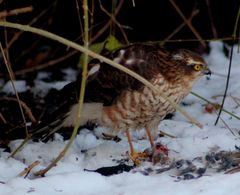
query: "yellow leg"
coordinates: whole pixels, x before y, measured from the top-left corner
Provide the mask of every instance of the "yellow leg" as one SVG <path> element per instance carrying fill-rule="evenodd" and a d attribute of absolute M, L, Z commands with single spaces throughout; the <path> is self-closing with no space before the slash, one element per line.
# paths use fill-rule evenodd
<path fill-rule="evenodd" d="M 151 130 L 148 128 L 146 128 L 147 137 L 148 137 L 150 143 L 152 148 L 154 147 L 154 142 L 151 134 Z"/>
<path fill-rule="evenodd" d="M 134 163 L 134 164 L 138 166 L 139 164 L 140 166 L 141 161 L 139 160 L 147 157 L 145 153 L 139 153 L 135 152 L 132 142 L 131 137 L 129 131 L 130 130 L 126 130 L 126 134 L 130 148 L 130 152 L 129 157 Z"/>
<path fill-rule="evenodd" d="M 128 128 L 126 131 L 126 134 L 130 148 L 130 155 L 136 154 L 135 153 L 132 142 L 130 134 Z"/>

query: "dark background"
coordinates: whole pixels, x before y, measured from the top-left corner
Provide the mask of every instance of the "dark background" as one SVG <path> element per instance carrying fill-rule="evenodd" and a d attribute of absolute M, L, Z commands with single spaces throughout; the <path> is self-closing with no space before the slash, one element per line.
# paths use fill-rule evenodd
<path fill-rule="evenodd" d="M 124 30 L 130 43 L 134 42 L 159 41 L 165 40 L 167 36 L 173 32 L 179 25 L 183 23 L 183 20 L 172 5 L 169 0 L 124 0 L 120 10 L 116 17 L 118 22 L 122 25 L 127 26 Z M 59 0 L 55 1 L 33 0 L 3 0 L 0 5 L 0 11 L 6 10 L 10 10 L 22 7 L 33 6 L 34 10 L 30 13 L 20 14 L 16 16 L 11 16 L 6 18 L 7 21 L 16 22 L 23 24 L 28 24 L 39 15 L 42 11 L 47 10 L 45 14 L 36 20 L 38 21 L 31 26 L 42 28 L 82 44 L 80 23 L 79 18 L 82 24 L 82 1 L 74 0 Z M 193 26 L 203 39 L 224 38 L 233 36 L 232 35 L 240 4 L 240 0 L 174 0 L 187 19 L 190 15 L 194 8 L 200 11 L 192 20 Z M 39 36 L 28 33 L 23 33 L 9 49 L 9 57 L 14 70 L 19 70 L 37 65 L 37 63 L 29 65 L 29 59 L 34 61 L 39 54 L 46 52 L 47 55 L 40 60 L 40 64 L 65 55 L 71 51 L 64 46 L 60 44 Z M 102 27 L 109 21 L 109 17 L 100 9 L 99 0 L 92 0 L 88 2 L 91 15 L 93 20 L 91 32 L 92 37 L 97 34 Z M 208 50 L 202 47 L 199 41 L 178 41 L 176 42 L 169 42 L 165 43 L 165 47 L 174 48 L 182 47 L 195 50 L 200 52 Z M 111 32 L 109 27 L 95 42 L 101 42 L 111 33 L 117 37 L 123 44 L 127 43 L 116 24 L 112 23 Z M 196 39 L 196 37 L 186 24 L 179 32 L 172 37 L 173 40 L 177 40 Z M 0 32 L 2 45 L 6 46 L 6 42 L 10 40 L 17 31 L 13 29 L 7 29 L 5 35 L 2 26 Z M 59 66 L 76 66 L 79 58 L 79 54 L 77 54 L 57 64 Z M 111 13 L 112 7 L 117 7 L 121 0 L 101 0 L 103 6 Z M 6 71 L 2 62 L 0 66 L 2 73 Z M 214 36 L 212 28 L 216 29 L 217 34 Z M 76 3 L 78 1 L 79 9 L 78 11 Z M 132 5 L 135 1 L 135 6 Z"/>

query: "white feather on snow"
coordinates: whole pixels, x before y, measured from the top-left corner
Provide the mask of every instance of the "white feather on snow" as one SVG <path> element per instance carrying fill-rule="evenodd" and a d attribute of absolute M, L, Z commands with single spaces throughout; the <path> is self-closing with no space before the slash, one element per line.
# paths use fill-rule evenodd
<path fill-rule="evenodd" d="M 61 150 L 67 142 L 62 140 L 58 135 L 54 141 L 46 143 L 37 142 L 29 142 L 21 151 L 17 153 L 15 158 L 7 159 L 8 153 L 1 151 L 0 166 L 0 182 L 5 182 L 0 184 L 0 195 L 25 194 L 31 194 L 38 195 L 47 194 L 51 195 L 60 194 L 68 195 L 91 194 L 132 194 L 144 195 L 153 194 L 178 194 L 191 195 L 195 194 L 210 195 L 222 195 L 220 194 L 238 195 L 240 191 L 239 187 L 240 173 L 237 173 L 229 175 L 222 173 L 213 172 L 198 179 L 177 181 L 168 171 L 161 174 L 145 176 L 139 173 L 124 173 L 107 177 L 102 176 L 98 173 L 84 172 L 84 168 L 91 169 L 95 169 L 100 167 L 116 165 L 112 159 L 120 159 L 126 156 L 128 149 L 127 139 L 123 135 L 119 134 L 122 139 L 119 143 L 97 139 L 93 133 L 87 130 L 83 130 L 77 137 L 74 143 L 64 158 L 59 162 L 57 166 L 50 170 L 44 178 L 31 179 L 31 177 L 25 179 L 16 176 L 26 167 L 37 159 L 42 163 L 34 168 L 34 172 L 47 166 L 51 161 Z M 196 118 L 204 125 L 204 129 L 200 129 L 187 122 L 185 118 L 177 112 L 173 120 L 165 120 L 160 124 L 159 129 L 174 135 L 178 138 L 163 137 L 157 140 L 168 146 L 170 150 L 169 158 L 182 159 L 192 159 L 198 156 L 204 156 L 213 148 L 217 148 L 227 151 L 234 150 L 235 145 L 240 145 L 239 136 L 234 136 L 230 132 L 221 121 L 215 127 L 216 114 L 210 114 L 204 111 L 205 102 L 197 98 L 192 95 L 188 95 L 183 101 L 189 105 L 183 107 L 186 111 Z M 212 75 L 210 80 L 203 78 L 194 86 L 193 91 L 213 102 L 221 103 L 225 85 L 229 60 L 223 53 L 223 44 L 219 41 L 210 43 L 211 51 L 205 58 L 209 64 L 211 69 L 217 75 Z M 237 53 L 237 45 L 234 50 L 231 79 L 230 80 L 228 95 L 225 105 L 226 109 L 240 116 L 240 109 L 230 96 L 236 97 L 240 97 L 240 84 L 239 80 L 240 70 L 240 54 Z M 144 131 L 132 133 L 134 138 L 134 146 L 137 150 L 141 151 L 150 146 L 146 139 L 142 139 Z M 236 135 L 238 135 L 240 121 L 228 115 L 223 112 L 221 117 L 232 129 Z M 11 148 L 14 149 L 20 144 L 22 140 L 11 141 Z M 98 127 L 96 131 L 99 134 L 106 129 Z"/>

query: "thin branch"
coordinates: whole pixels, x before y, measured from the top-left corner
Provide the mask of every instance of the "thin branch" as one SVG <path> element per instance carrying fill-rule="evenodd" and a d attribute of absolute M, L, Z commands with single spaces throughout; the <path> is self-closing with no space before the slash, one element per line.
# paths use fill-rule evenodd
<path fill-rule="evenodd" d="M 166 40 L 165 42 L 175 43 L 186 42 L 199 42 L 199 39 L 172 39 L 170 40 Z M 207 39 L 203 39 L 201 40 L 205 42 L 220 41 L 229 41 L 233 39 L 232 37 L 222 37 L 224 38 L 220 38 L 214 39 L 216 38 Z M 235 40 L 240 40 L 240 36 L 238 37 L 236 37 Z M 161 43 L 164 41 L 159 41 L 157 42 Z"/>
<path fill-rule="evenodd" d="M 4 52 L 3 56 L 4 54 L 7 62 L 8 62 L 8 66 L 11 67 L 12 67 L 10 59 L 9 50 L 7 49 L 2 51 Z M 4 38 L 6 49 L 8 46 L 8 35 L 7 30 L 8 29 L 4 28 Z M 12 74 L 13 78 L 12 76 L 13 80 L 15 80 L 15 76 L 16 75 Z M 5 21 L 6 21 L 5 17 L 4 20 Z"/>
<path fill-rule="evenodd" d="M 212 102 L 206 99 L 199 95 L 194 92 L 191 92 L 191 94 L 208 103 L 214 106 L 215 104 Z M 240 120 L 240 117 L 223 108 L 222 107 L 222 111 L 239 120 Z"/>
<path fill-rule="evenodd" d="M 32 113 L 31 109 L 28 107 L 26 103 L 20 100 L 19 101 L 22 107 L 23 109 L 24 107 L 25 111 L 32 123 L 37 123 L 37 121 L 33 114 Z M 1 102 L 1 100 L 14 101 L 18 102 L 18 99 L 11 97 L 1 97 L 0 100 Z"/>
<path fill-rule="evenodd" d="M 88 55 L 86 54 L 84 54 L 83 59 L 83 63 L 82 68 L 83 66 L 81 85 L 80 89 L 80 94 L 78 103 L 78 107 L 77 114 L 75 118 L 74 127 L 72 134 L 69 141 L 62 151 L 60 153 L 46 168 L 35 173 L 37 175 L 44 176 L 52 167 L 56 165 L 59 160 L 64 157 L 65 154 L 68 150 L 72 144 L 77 134 L 79 126 L 80 126 L 80 120 L 82 112 L 84 99 L 85 93 L 86 82 L 87 78 L 88 66 Z M 89 29 L 88 10 L 88 0 L 83 0 L 84 21 L 84 47 L 87 51 L 89 47 Z"/>
<path fill-rule="evenodd" d="M 89 40 L 89 44 L 93 43 L 95 41 L 108 29 L 111 24 L 112 20 L 110 19 L 93 37 L 89 36 L 92 38 Z M 116 17 L 119 12 L 120 11 L 122 6 L 124 2 L 124 0 L 120 0 L 120 1 L 116 9 L 115 8 L 114 17 Z M 96 24 L 93 26 L 91 26 L 90 31 L 95 28 L 95 27 L 100 25 L 101 24 Z M 82 35 L 80 36 L 74 40 L 74 42 L 78 41 L 82 36 Z"/>
<path fill-rule="evenodd" d="M 215 122 L 215 125 L 217 125 L 219 119 L 224 105 L 227 94 L 227 92 L 229 84 L 230 76 L 231 72 L 232 60 L 233 56 L 233 52 L 234 44 L 232 44 L 230 54 L 230 58 L 228 70 L 228 75 L 227 77 L 225 89 L 222 101 L 221 106 L 218 113 L 217 118 Z"/>
<path fill-rule="evenodd" d="M 191 92 L 191 94 L 206 102 L 211 105 L 215 108 L 216 108 L 216 104 L 215 104 L 211 102 L 199 95 L 193 92 Z M 220 117 L 220 119 L 228 130 L 235 136 L 236 136 L 234 132 L 233 131 L 224 120 Z M 228 111 L 224 109 L 222 109 L 223 111 L 232 116 L 240 120 L 240 117 L 239 117 Z M 214 110 L 214 113 L 217 114 L 216 110 Z M 218 103 L 217 106 L 219 105 Z"/>
<path fill-rule="evenodd" d="M 238 136 L 236 135 L 235 134 L 231 128 L 229 126 L 222 118 L 221 116 L 220 119 L 225 126 L 231 133 L 233 136 Z"/>
<path fill-rule="evenodd" d="M 91 44 L 93 42 L 103 34 L 108 28 L 111 24 L 112 20 L 112 16 L 111 19 L 106 23 L 104 27 L 101 28 L 95 36 L 91 38 L 90 43 Z M 124 0 L 120 0 L 120 1 L 116 9 L 115 10 L 113 17 L 115 18 L 118 14 L 121 9 L 122 6 L 124 2 Z"/>
<path fill-rule="evenodd" d="M 213 36 L 215 38 L 217 38 L 218 37 L 216 27 L 215 27 L 213 19 L 211 10 L 210 1 L 208 0 L 206 0 L 207 7 L 208 9 L 208 13 L 211 25 Z"/>
<path fill-rule="evenodd" d="M 28 6 L 28 7 L 19 8 L 8 11 L 4 11 L 0 12 L 0 19 L 11 16 L 25 13 L 31 12 L 33 11 L 33 7 L 32 6 Z"/>
<path fill-rule="evenodd" d="M 31 21 L 30 21 L 29 25 L 31 25 L 38 21 L 38 19 L 42 17 L 45 13 L 47 13 L 48 10 L 54 5 L 56 1 L 55 2 L 51 4 L 48 8 L 44 10 L 36 17 Z M 21 31 L 17 32 L 9 42 L 7 47 L 5 48 L 8 49 L 9 49 L 12 45 L 21 35 L 24 31 Z"/>
<path fill-rule="evenodd" d="M 23 141 L 22 143 L 21 141 L 21 144 L 7 157 L 9 158 L 14 157 L 17 152 L 31 139 L 32 134 L 30 134 L 28 133 L 26 137 Z"/>
<path fill-rule="evenodd" d="M 47 68 L 47 67 L 55 65 L 73 56 L 79 52 L 77 50 L 73 50 L 75 51 L 70 52 L 64 56 L 61 57 L 56 59 L 51 60 L 43 64 L 41 64 L 37 66 L 32 67 L 17 71 L 15 71 L 15 74 L 16 76 L 40 70 Z M 90 39 L 89 44 L 90 44 L 96 40 L 97 38 L 101 36 L 104 31 L 108 28 L 111 22 L 111 19 L 94 37 Z M 8 45 L 9 48 L 14 42 L 24 31 L 19 31 L 10 41 Z M 124 1 L 122 0 L 121 0 L 118 5 L 118 6 L 115 11 L 113 17 L 117 17 L 116 16 L 119 12 L 121 7 L 122 7 Z M 42 14 L 38 16 L 38 18 L 45 14 L 46 12 L 50 7 L 48 9 L 41 13 Z M 32 24 L 36 22 L 36 17 L 35 20 L 31 21 L 30 24 Z M 0 73 L 0 76 L 4 76 L 5 75 Z"/>
<path fill-rule="evenodd" d="M 17 175 L 20 177 L 24 177 L 22 176 L 26 177 L 27 177 L 27 176 L 33 168 L 40 164 L 40 161 L 36 161 L 31 164 L 20 173 Z"/>
<path fill-rule="evenodd" d="M 164 39 L 164 41 L 160 44 L 163 45 L 164 45 L 165 42 L 169 40 L 183 28 L 186 24 L 185 20 L 183 23 L 176 28 L 175 29 L 168 37 Z M 199 10 L 193 10 L 192 14 L 191 15 L 187 20 L 187 21 L 191 22 L 194 17 L 199 13 Z"/>
<path fill-rule="evenodd" d="M 239 26 L 240 10 L 240 5 L 238 11 L 238 12 L 235 24 L 233 33 L 233 37 L 236 38 L 237 33 L 237 29 Z"/>
<path fill-rule="evenodd" d="M 28 136 L 28 131 L 26 121 L 23 110 L 22 105 L 21 105 L 19 96 L 14 84 L 13 80 L 14 76 L 12 75 L 14 75 L 12 70 L 10 66 L 9 65 L 4 52 L 1 42 L 0 43 L 0 50 L 1 50 L 4 61 L 5 64 L 8 71 L 8 73 L 10 77 L 11 83 L 17 99 L 18 101 L 19 106 L 21 113 L 24 124 L 25 124 L 26 136 Z"/>
<path fill-rule="evenodd" d="M 7 122 L 3 115 L 2 114 L 1 112 L 0 114 L 0 118 L 4 124 L 7 124 Z"/>
<path fill-rule="evenodd" d="M 17 71 L 15 71 L 15 75 L 20 75 L 35 71 L 44 69 L 45 68 L 52 66 L 67 59 L 72 56 L 78 53 L 78 52 L 79 51 L 75 50 L 71 52 L 70 52 L 64 56 L 61 57 L 56 59 L 51 60 L 43 64 L 41 64 L 37 66 L 32 67 Z"/>
<path fill-rule="evenodd" d="M 230 58 L 228 70 L 228 74 L 225 88 L 224 95 L 223 97 L 221 106 L 216 120 L 215 125 L 217 125 L 219 119 L 224 105 L 227 94 L 228 87 L 230 78 L 231 71 L 232 61 L 233 56 L 234 44 L 237 32 L 238 23 L 240 16 L 240 5 L 239 8 L 238 13 L 234 28 L 233 35 L 232 44 L 230 54 Z"/>
<path fill-rule="evenodd" d="M 94 13 L 95 7 L 95 1 L 93 0 L 91 0 L 91 11 L 89 8 L 89 13 L 91 17 L 90 16 L 90 20 L 89 35 L 89 42 L 90 42 L 92 35 L 92 27 L 94 24 L 94 15 L 95 11 Z"/>
<path fill-rule="evenodd" d="M 239 108 L 240 106 L 240 99 L 236 97 L 230 96 L 237 105 Z"/>
<path fill-rule="evenodd" d="M 81 34 L 83 34 L 83 28 L 80 15 L 80 10 L 78 0 L 75 0 L 77 13 L 79 23 Z"/>
<path fill-rule="evenodd" d="M 100 7 L 103 12 L 110 17 L 111 21 L 113 21 L 119 28 L 124 38 L 126 43 L 129 44 L 129 42 L 126 34 L 122 27 L 122 25 L 116 20 L 115 16 L 109 13 L 103 6 L 101 2 L 101 0 L 99 0 Z"/>
<path fill-rule="evenodd" d="M 167 133 L 161 130 L 160 131 L 159 135 L 167 136 L 168 137 L 173 138 L 177 138 L 177 136 Z"/>
<path fill-rule="evenodd" d="M 187 20 L 187 19 L 180 9 L 174 1 L 175 0 L 169 0 L 171 4 L 172 4 L 175 9 L 179 14 L 181 17 L 185 22 L 193 33 L 204 47 L 206 47 L 206 43 L 205 43 L 200 35 L 197 31 L 193 26 L 190 21 Z"/>

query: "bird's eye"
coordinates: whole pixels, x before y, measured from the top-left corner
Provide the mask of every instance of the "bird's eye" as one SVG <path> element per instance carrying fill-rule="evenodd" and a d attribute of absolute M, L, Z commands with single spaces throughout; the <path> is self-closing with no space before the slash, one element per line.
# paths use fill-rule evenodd
<path fill-rule="evenodd" d="M 198 71 L 202 70 L 203 66 L 199 64 L 195 64 L 194 67 L 195 70 Z"/>

